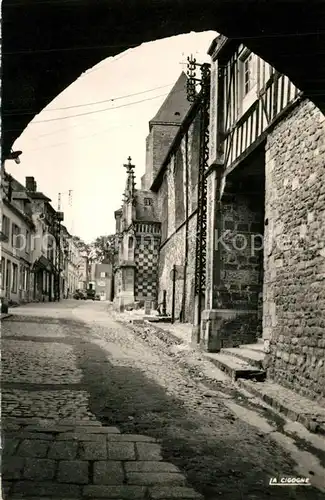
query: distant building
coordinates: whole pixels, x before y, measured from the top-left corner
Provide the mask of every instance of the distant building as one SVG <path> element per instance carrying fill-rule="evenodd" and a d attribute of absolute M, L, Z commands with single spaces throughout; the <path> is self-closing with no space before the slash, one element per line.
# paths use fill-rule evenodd
<path fill-rule="evenodd" d="M 127 170 L 126 187 L 124 193 L 124 201 L 122 209 L 115 212 L 117 240 L 117 258 L 114 271 L 114 302 L 119 309 L 136 302 L 142 304 L 147 300 L 157 302 L 157 272 L 160 237 L 160 224 L 156 217 L 156 205 L 153 193 L 142 190 L 135 190 L 135 183 L 134 168 L 129 157 L 129 163 L 125 166 Z"/>
<path fill-rule="evenodd" d="M 64 265 L 63 258 L 63 252 L 60 248 L 60 244 L 59 229 L 63 216 L 62 212 L 57 212 L 52 206 L 48 197 L 41 192 L 37 191 L 37 185 L 33 177 L 26 177 L 25 189 L 32 203 L 32 215 L 36 230 L 36 236 L 33 242 L 33 262 L 32 271 L 34 276 L 33 295 L 32 300 L 39 301 L 48 301 L 57 300 L 62 297 L 64 292 L 63 269 Z"/>
<path fill-rule="evenodd" d="M 14 303 L 27 302 L 32 299 L 31 292 L 32 276 L 31 272 L 32 264 L 32 251 L 31 247 L 32 237 L 35 232 L 35 228 L 32 217 L 31 206 L 31 201 L 21 185 L 18 185 L 12 177 L 8 175 L 3 171 L 1 187 L 1 230 L 0 234 L 1 240 L 1 298 L 6 299 L 8 303 Z M 15 191 L 21 186 L 21 190 Z"/>
<path fill-rule="evenodd" d="M 61 226 L 61 240 L 63 245 L 64 251 L 64 297 L 71 298 L 77 289 L 85 287 L 79 286 L 80 274 L 80 261 L 81 259 L 80 250 L 74 238 L 67 230 L 65 226 Z"/>
<path fill-rule="evenodd" d="M 85 253 L 81 252 L 79 257 L 78 270 L 78 289 L 85 290 L 87 289 L 88 285 L 89 266 L 88 257 Z"/>
<path fill-rule="evenodd" d="M 100 300 L 105 300 L 112 301 L 112 264 L 98 263 L 100 264 L 95 264 L 95 294 L 100 296 Z"/>
<path fill-rule="evenodd" d="M 157 113 L 149 123 L 149 134 L 146 140 L 146 164 L 145 173 L 141 179 L 141 189 L 135 189 L 135 182 L 134 167 L 130 162 L 125 166 L 127 170 L 127 178 L 122 209 L 115 211 L 117 243 L 117 261 L 114 274 L 114 302 L 120 308 L 135 302 L 142 304 L 147 300 L 157 304 L 158 300 L 158 277 L 159 251 L 161 236 L 161 222 L 159 201 L 156 194 L 151 190 L 151 186 L 171 146 L 190 107 L 186 92 L 187 76 L 182 73 Z"/>
<path fill-rule="evenodd" d="M 1 244 L 1 299 L 9 304 L 33 301 L 50 301 L 59 300 L 67 296 L 68 287 L 72 295 L 78 286 L 80 277 L 84 282 L 84 271 L 79 271 L 80 252 L 73 238 L 62 224 L 64 214 L 55 210 L 51 205 L 51 201 L 44 193 L 37 191 L 37 186 L 34 177 L 26 177 L 25 187 L 2 169 L 1 176 L 1 228 L 0 232 Z"/>

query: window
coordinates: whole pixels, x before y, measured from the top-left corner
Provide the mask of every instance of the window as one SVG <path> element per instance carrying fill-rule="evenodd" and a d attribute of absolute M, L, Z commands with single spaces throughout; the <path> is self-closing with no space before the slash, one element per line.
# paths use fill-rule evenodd
<path fill-rule="evenodd" d="M 25 252 L 28 253 L 30 252 L 30 233 L 28 229 L 26 229 L 26 237 L 25 248 Z"/>
<path fill-rule="evenodd" d="M 10 219 L 5 215 L 3 215 L 2 218 L 2 232 L 6 237 L 9 241 L 10 233 Z"/>
<path fill-rule="evenodd" d="M 100 275 L 101 278 L 105 278 L 106 276 L 106 272 L 101 272 Z"/>
<path fill-rule="evenodd" d="M 13 248 L 19 248 L 21 244 L 20 239 L 19 237 L 21 232 L 19 226 L 13 223 L 12 225 L 12 229 L 11 242 Z"/>
<path fill-rule="evenodd" d="M 9 292 L 11 284 L 11 261 L 7 260 L 6 273 L 6 288 L 7 292 Z"/>
<path fill-rule="evenodd" d="M 243 61 L 243 94 L 244 98 L 247 95 L 254 85 L 254 80 L 253 59 L 253 54 L 249 54 Z"/>
<path fill-rule="evenodd" d="M 240 67 L 239 90 L 238 94 L 239 98 L 238 109 L 239 114 L 245 113 L 254 103 L 258 98 L 257 91 L 258 93 L 259 69 L 260 65 L 258 56 L 244 48 L 244 53 L 240 57 Z"/>
<path fill-rule="evenodd" d="M 49 261 L 53 263 L 54 261 L 54 241 L 53 237 L 48 237 L 47 240 L 47 257 Z"/>
<path fill-rule="evenodd" d="M 17 292 L 17 288 L 18 272 L 18 268 L 17 264 L 13 263 L 12 266 L 13 273 L 12 278 L 12 292 L 15 293 Z"/>
<path fill-rule="evenodd" d="M 47 275 L 46 271 L 43 271 L 42 282 L 42 293 L 46 293 L 47 289 Z"/>
<path fill-rule="evenodd" d="M 24 273 L 24 269 L 25 269 L 23 265 L 20 265 L 19 272 L 19 289 L 22 290 L 23 288 Z"/>
<path fill-rule="evenodd" d="M 30 271 L 26 267 L 25 271 L 24 282 L 24 289 L 25 291 L 29 290 Z"/>
<path fill-rule="evenodd" d="M 152 206 L 152 198 L 144 198 L 144 205 L 147 206 Z"/>
<path fill-rule="evenodd" d="M 5 259 L 3 256 L 1 259 L 1 289 L 4 289 L 5 287 Z"/>

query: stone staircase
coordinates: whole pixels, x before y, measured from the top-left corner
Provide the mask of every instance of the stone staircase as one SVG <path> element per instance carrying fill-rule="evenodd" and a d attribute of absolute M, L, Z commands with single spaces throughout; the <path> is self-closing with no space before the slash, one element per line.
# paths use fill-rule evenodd
<path fill-rule="evenodd" d="M 234 381 L 240 378 L 249 379 L 254 379 L 258 381 L 264 381 L 266 377 L 266 372 L 263 367 L 263 362 L 265 357 L 263 341 L 258 341 L 257 343 L 253 344 L 242 345 L 234 348 L 222 348 L 219 353 L 206 353 L 205 356 L 208 359 L 220 369 L 229 375 Z"/>

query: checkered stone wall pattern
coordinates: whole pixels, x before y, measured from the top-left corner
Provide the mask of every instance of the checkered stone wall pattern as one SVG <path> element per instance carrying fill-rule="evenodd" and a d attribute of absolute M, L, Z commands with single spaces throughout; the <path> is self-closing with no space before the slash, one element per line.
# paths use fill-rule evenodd
<path fill-rule="evenodd" d="M 157 297 L 158 275 L 159 248 L 160 244 L 160 239 L 152 235 L 137 234 L 136 237 L 135 260 L 136 267 L 135 286 L 135 296 L 136 300 L 147 299 L 155 300 Z"/>

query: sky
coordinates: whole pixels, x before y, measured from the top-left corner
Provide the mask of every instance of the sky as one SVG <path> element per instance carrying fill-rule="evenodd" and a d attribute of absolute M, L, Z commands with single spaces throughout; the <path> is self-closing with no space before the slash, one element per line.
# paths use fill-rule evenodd
<path fill-rule="evenodd" d="M 140 187 L 140 179 L 145 169 L 145 140 L 149 130 L 148 122 L 157 112 L 182 71 L 186 69 L 186 57 L 192 53 L 198 62 L 209 62 L 207 51 L 212 41 L 217 35 L 214 31 L 199 33 L 191 33 L 147 43 L 108 59 L 89 69 L 36 116 L 15 143 L 13 150 L 22 150 L 21 163 L 7 162 L 6 169 L 23 184 L 26 176 L 34 176 L 37 183 L 37 189 L 51 198 L 53 207 L 58 209 L 58 194 L 61 193 L 61 209 L 65 217 L 64 223 L 70 232 L 91 243 L 98 235 L 115 233 L 114 211 L 121 207 L 126 174 L 123 164 L 127 163 L 127 159 L 130 155 L 135 168 L 137 187 Z M 69 190 L 72 194 L 69 202 Z"/>

